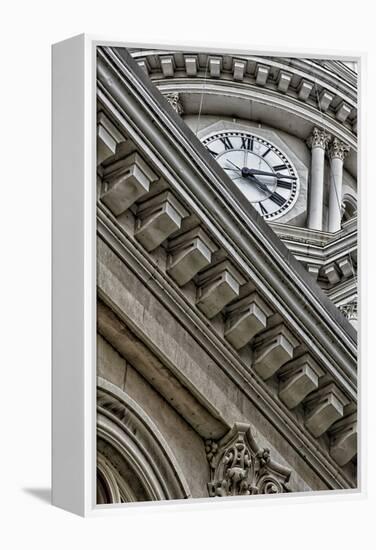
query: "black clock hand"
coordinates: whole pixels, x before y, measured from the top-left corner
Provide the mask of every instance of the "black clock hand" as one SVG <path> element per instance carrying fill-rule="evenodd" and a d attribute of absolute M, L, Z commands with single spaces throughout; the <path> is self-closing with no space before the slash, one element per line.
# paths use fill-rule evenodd
<path fill-rule="evenodd" d="M 248 174 L 247 177 L 250 181 L 256 184 L 261 190 L 265 192 L 270 193 L 270 191 L 266 184 L 265 184 L 259 180 L 254 176 L 252 174 Z"/>
<path fill-rule="evenodd" d="M 242 169 L 236 165 L 231 161 L 227 159 L 226 158 L 226 162 L 227 162 L 233 165 L 238 171 L 242 171 Z"/>
<path fill-rule="evenodd" d="M 272 172 L 268 172 L 255 169 L 243 168 L 243 172 L 246 173 L 253 175 L 254 174 L 260 175 L 271 176 L 275 177 L 279 179 L 298 179 L 294 176 L 286 175 L 284 175 L 278 172 L 276 173 Z"/>

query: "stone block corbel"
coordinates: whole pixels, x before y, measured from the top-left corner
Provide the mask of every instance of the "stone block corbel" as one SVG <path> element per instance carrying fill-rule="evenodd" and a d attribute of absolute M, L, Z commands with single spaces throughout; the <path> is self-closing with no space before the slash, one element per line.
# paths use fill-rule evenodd
<path fill-rule="evenodd" d="M 254 359 L 253 368 L 264 381 L 274 375 L 286 362 L 292 360 L 294 349 L 298 345 L 298 341 L 288 328 L 282 323 L 268 330 L 257 336 L 254 342 Z"/>
<path fill-rule="evenodd" d="M 264 65 L 258 64 L 256 70 L 256 84 L 260 86 L 264 86 L 266 83 L 267 79 L 269 75 L 270 68 L 269 67 Z"/>
<path fill-rule="evenodd" d="M 324 372 L 309 353 L 305 353 L 296 359 L 288 363 L 281 368 L 278 374 L 280 382 L 279 389 L 279 397 L 290 410 L 299 405 L 311 392 L 318 389 L 319 382 L 319 378 L 323 376 Z"/>
<path fill-rule="evenodd" d="M 154 172 L 138 153 L 134 152 L 126 157 L 106 167 L 103 176 L 105 187 L 105 192 L 101 195 L 101 200 L 112 212 L 116 216 L 120 215 L 138 200 L 149 192 L 151 184 L 159 179 Z"/>
<path fill-rule="evenodd" d="M 357 453 L 357 422 L 356 413 L 354 413 L 340 420 L 331 428 L 330 433 L 331 439 L 330 454 L 339 465 L 343 466 L 349 462 Z"/>
<path fill-rule="evenodd" d="M 310 432 L 315 437 L 319 437 L 327 431 L 335 422 L 343 417 L 344 411 L 344 407 L 349 404 L 349 400 L 341 390 L 334 383 L 330 383 L 307 397 L 305 401 L 306 411 L 305 425 Z"/>
<path fill-rule="evenodd" d="M 219 313 L 228 304 L 239 296 L 240 286 L 246 282 L 243 276 L 227 259 L 206 270 L 199 277 L 198 283 L 196 304 L 199 309 L 210 319 Z"/>
<path fill-rule="evenodd" d="M 180 229 L 182 220 L 188 215 L 188 211 L 184 207 L 175 197 L 170 191 L 165 191 L 139 204 L 136 213 L 137 217 L 136 222 L 135 237 L 148 251 L 152 251 L 162 244 L 171 234 Z"/>
<path fill-rule="evenodd" d="M 256 291 L 230 306 L 227 310 L 224 337 L 232 344 L 235 349 L 240 349 L 248 343 L 262 330 L 266 328 L 268 318 L 272 313 L 271 309 L 261 298 Z"/>
<path fill-rule="evenodd" d="M 180 287 L 189 282 L 199 271 L 210 265 L 212 255 L 218 248 L 202 228 L 199 226 L 191 230 L 170 240 L 168 248 L 169 254 L 167 264 L 167 272 L 175 281 Z"/>

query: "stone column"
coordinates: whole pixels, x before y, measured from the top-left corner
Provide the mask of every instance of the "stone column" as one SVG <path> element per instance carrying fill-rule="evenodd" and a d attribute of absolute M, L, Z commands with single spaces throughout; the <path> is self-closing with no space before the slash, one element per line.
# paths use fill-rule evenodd
<path fill-rule="evenodd" d="M 328 232 L 335 232 L 341 229 L 341 212 L 342 194 L 343 172 L 343 166 L 344 160 L 349 151 L 349 147 L 344 143 L 335 137 L 330 144 L 328 150 L 330 161 L 330 171 L 329 194 L 329 205 L 328 228 Z"/>
<path fill-rule="evenodd" d="M 330 137 L 326 132 L 315 127 L 311 135 L 306 142 L 311 149 L 311 170 L 310 187 L 309 200 L 308 223 L 308 228 L 318 230 L 322 230 L 323 216 L 323 203 L 324 181 L 324 172 L 325 150 L 329 141 Z"/>

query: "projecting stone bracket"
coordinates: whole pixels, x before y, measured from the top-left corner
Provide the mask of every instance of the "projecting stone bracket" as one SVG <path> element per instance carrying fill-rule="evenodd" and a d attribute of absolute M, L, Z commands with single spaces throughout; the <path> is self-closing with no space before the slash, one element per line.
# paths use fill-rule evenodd
<path fill-rule="evenodd" d="M 306 408 L 306 414 L 305 425 L 314 437 L 319 437 L 328 430 L 333 423 L 342 418 L 345 406 L 350 403 L 348 399 L 343 393 L 334 383 L 331 383 L 315 392 L 308 397 L 305 402 Z"/>
<path fill-rule="evenodd" d="M 240 349 L 248 343 L 262 330 L 266 329 L 267 319 L 273 312 L 260 297 L 256 291 L 236 303 L 230 306 L 227 311 L 224 336 L 236 349 Z"/>
<path fill-rule="evenodd" d="M 254 344 L 255 359 L 253 365 L 254 370 L 265 380 L 274 375 L 285 363 L 293 358 L 293 354 L 294 348 L 298 345 L 298 341 L 282 322 L 281 324 L 263 333 L 256 338 Z"/>
<path fill-rule="evenodd" d="M 280 382 L 279 391 L 279 397 L 290 410 L 299 405 L 311 392 L 317 390 L 319 383 L 319 378 L 323 376 L 324 372 L 314 360 L 309 353 L 306 353 L 285 365 L 278 373 Z"/>
<path fill-rule="evenodd" d="M 330 431 L 331 441 L 330 454 L 339 465 L 343 466 L 349 462 L 357 453 L 357 423 L 356 412 L 337 422 Z"/>
<path fill-rule="evenodd" d="M 110 209 L 115 216 L 119 216 L 134 203 L 149 192 L 151 183 L 159 179 L 138 153 L 133 153 L 122 159 L 107 167 L 103 177 L 106 189 L 101 198 L 102 202 Z"/>
<path fill-rule="evenodd" d="M 125 140 L 124 136 L 119 131 L 104 113 L 100 112 L 97 117 L 97 165 L 99 165 L 105 160 L 115 154 L 117 144 Z"/>
<path fill-rule="evenodd" d="M 287 492 L 287 485 L 292 471 L 278 464 L 271 459 L 269 448 L 259 448 L 252 435 L 250 425 L 242 423 L 236 423 L 228 433 L 220 441 L 209 440 L 205 441 L 205 448 L 210 468 L 210 481 L 208 485 L 209 496 L 214 497 L 263 494 L 271 494 Z"/>
<path fill-rule="evenodd" d="M 210 319 L 216 315 L 228 304 L 239 295 L 240 286 L 245 283 L 245 279 L 233 265 L 227 259 L 214 266 L 203 273 L 199 275 L 196 304 L 199 309 Z"/>
<path fill-rule="evenodd" d="M 218 248 L 208 236 L 206 232 L 201 227 L 197 227 L 169 241 L 169 254 L 167 264 L 167 272 L 175 281 L 180 287 L 189 282 L 199 271 L 210 265 L 212 255 Z"/>
<path fill-rule="evenodd" d="M 137 217 L 135 234 L 135 238 L 149 251 L 154 250 L 174 232 L 180 229 L 182 219 L 188 215 L 188 212 L 170 191 L 165 191 L 140 204 L 137 209 Z"/>

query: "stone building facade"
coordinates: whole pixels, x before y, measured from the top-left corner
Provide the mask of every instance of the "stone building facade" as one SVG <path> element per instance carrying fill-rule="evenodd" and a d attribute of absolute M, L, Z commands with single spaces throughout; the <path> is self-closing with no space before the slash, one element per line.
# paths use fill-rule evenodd
<path fill-rule="evenodd" d="M 97 502 L 101 504 L 138 501 L 348 489 L 357 488 L 357 90 L 357 76 L 354 68 L 338 61 L 330 61 L 182 51 L 132 50 L 102 47 L 97 52 L 97 320 L 98 327 Z"/>

